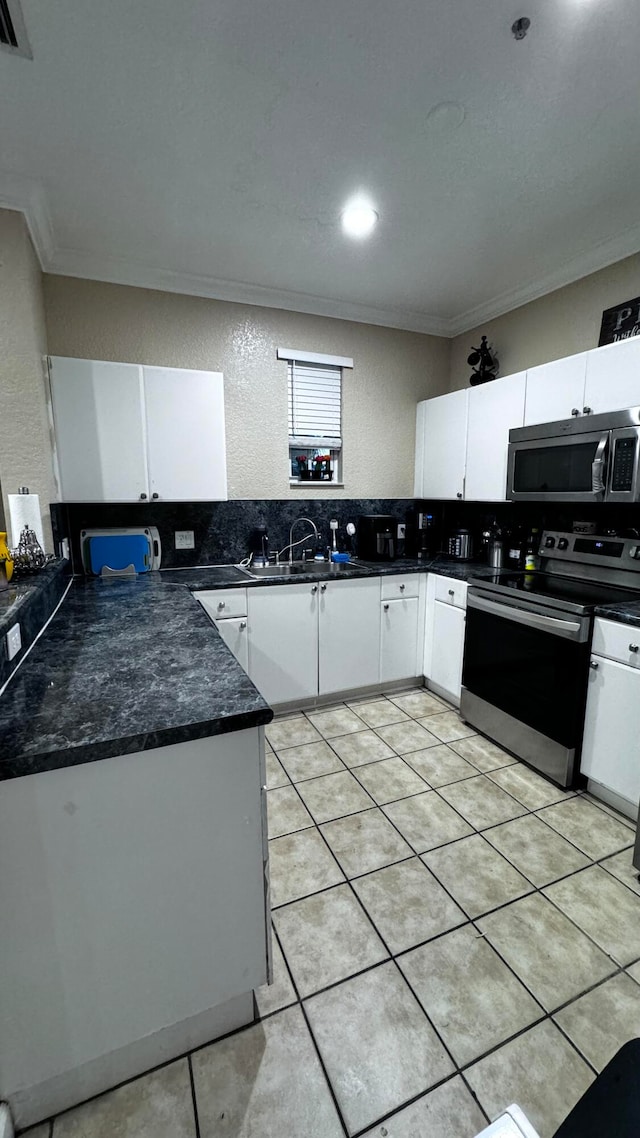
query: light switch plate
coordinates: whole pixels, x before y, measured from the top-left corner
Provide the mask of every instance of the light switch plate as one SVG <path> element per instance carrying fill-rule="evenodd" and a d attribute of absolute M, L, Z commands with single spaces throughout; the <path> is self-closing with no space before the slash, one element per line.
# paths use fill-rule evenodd
<path fill-rule="evenodd" d="M 8 660 L 10 661 L 17 655 L 21 648 L 21 634 L 20 623 L 15 623 L 6 635 Z"/>
<path fill-rule="evenodd" d="M 194 549 L 195 545 L 194 536 L 194 531 L 175 531 L 175 549 Z"/>

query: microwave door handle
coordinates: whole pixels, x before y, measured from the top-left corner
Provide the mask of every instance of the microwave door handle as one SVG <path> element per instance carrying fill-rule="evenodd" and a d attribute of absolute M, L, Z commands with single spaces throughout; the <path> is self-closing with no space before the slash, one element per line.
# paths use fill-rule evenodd
<path fill-rule="evenodd" d="M 605 480 L 605 473 L 606 451 L 609 438 L 609 432 L 606 432 L 600 439 L 592 465 L 592 491 L 595 495 L 604 494 L 606 489 Z"/>

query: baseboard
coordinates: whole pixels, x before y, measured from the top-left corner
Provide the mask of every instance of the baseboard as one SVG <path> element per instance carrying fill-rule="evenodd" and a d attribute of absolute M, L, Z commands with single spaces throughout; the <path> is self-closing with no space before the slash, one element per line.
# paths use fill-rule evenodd
<path fill-rule="evenodd" d="M 279 703 L 270 704 L 277 715 L 299 710 L 318 710 L 347 701 L 355 702 L 360 700 L 373 699 L 388 695 L 392 695 L 415 688 L 421 688 L 425 682 L 424 677 L 409 677 L 403 680 L 382 684 L 378 684 L 331 693 L 317 697 Z"/>
<path fill-rule="evenodd" d="M 631 801 L 625 797 L 599 783 L 598 781 L 588 778 L 587 783 L 588 791 L 593 797 L 602 801 L 627 818 L 634 822 L 638 817 L 638 804 Z"/>
<path fill-rule="evenodd" d="M 460 696 L 452 693 L 438 684 L 426 678 L 425 683 L 428 690 L 439 696 L 447 702 L 456 707 L 460 707 Z"/>
<path fill-rule="evenodd" d="M 7 1096 L 15 1124 L 22 1129 L 29 1127 L 135 1078 L 254 1021 L 255 1017 L 253 991 L 233 998 L 223 1004 L 171 1026 L 108 1054 L 97 1058 L 38 1084 L 22 1088 Z M 0 1126 L 0 1138 L 13 1138 L 13 1129 L 4 1132 Z"/>
<path fill-rule="evenodd" d="M 0 1138 L 14 1138 L 14 1130 L 11 1116 L 9 1108 L 6 1103 L 0 1103 Z"/>

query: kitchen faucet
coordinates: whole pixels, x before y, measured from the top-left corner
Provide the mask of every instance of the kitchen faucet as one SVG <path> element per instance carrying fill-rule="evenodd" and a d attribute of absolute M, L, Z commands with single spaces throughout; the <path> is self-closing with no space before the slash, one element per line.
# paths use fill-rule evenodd
<path fill-rule="evenodd" d="M 289 564 L 293 564 L 293 547 L 294 549 L 293 536 L 294 529 L 300 522 L 304 522 L 311 526 L 315 537 L 316 545 L 320 543 L 320 538 L 318 530 L 314 522 L 310 519 L 304 516 L 294 520 L 290 528 L 289 539 L 289 545 L 280 552 L 285 553 L 288 547 L 289 551 Z M 294 544 L 300 544 L 313 535 L 308 532 Z"/>

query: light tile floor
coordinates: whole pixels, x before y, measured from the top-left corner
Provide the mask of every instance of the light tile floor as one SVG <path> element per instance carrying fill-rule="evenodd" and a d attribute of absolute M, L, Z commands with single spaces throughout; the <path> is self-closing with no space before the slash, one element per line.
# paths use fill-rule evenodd
<path fill-rule="evenodd" d="M 543 1138 L 549 1138 L 601 1068 L 627 1039 L 640 1035 L 640 886 L 630 861 L 634 827 L 583 794 L 565 794 L 462 723 L 454 710 L 429 692 L 416 690 L 279 718 L 266 730 L 274 939 L 274 984 L 255 993 L 260 1021 L 30 1131 L 30 1138 L 273 1138 L 471 1138 L 512 1101 L 518 1101 Z"/>

